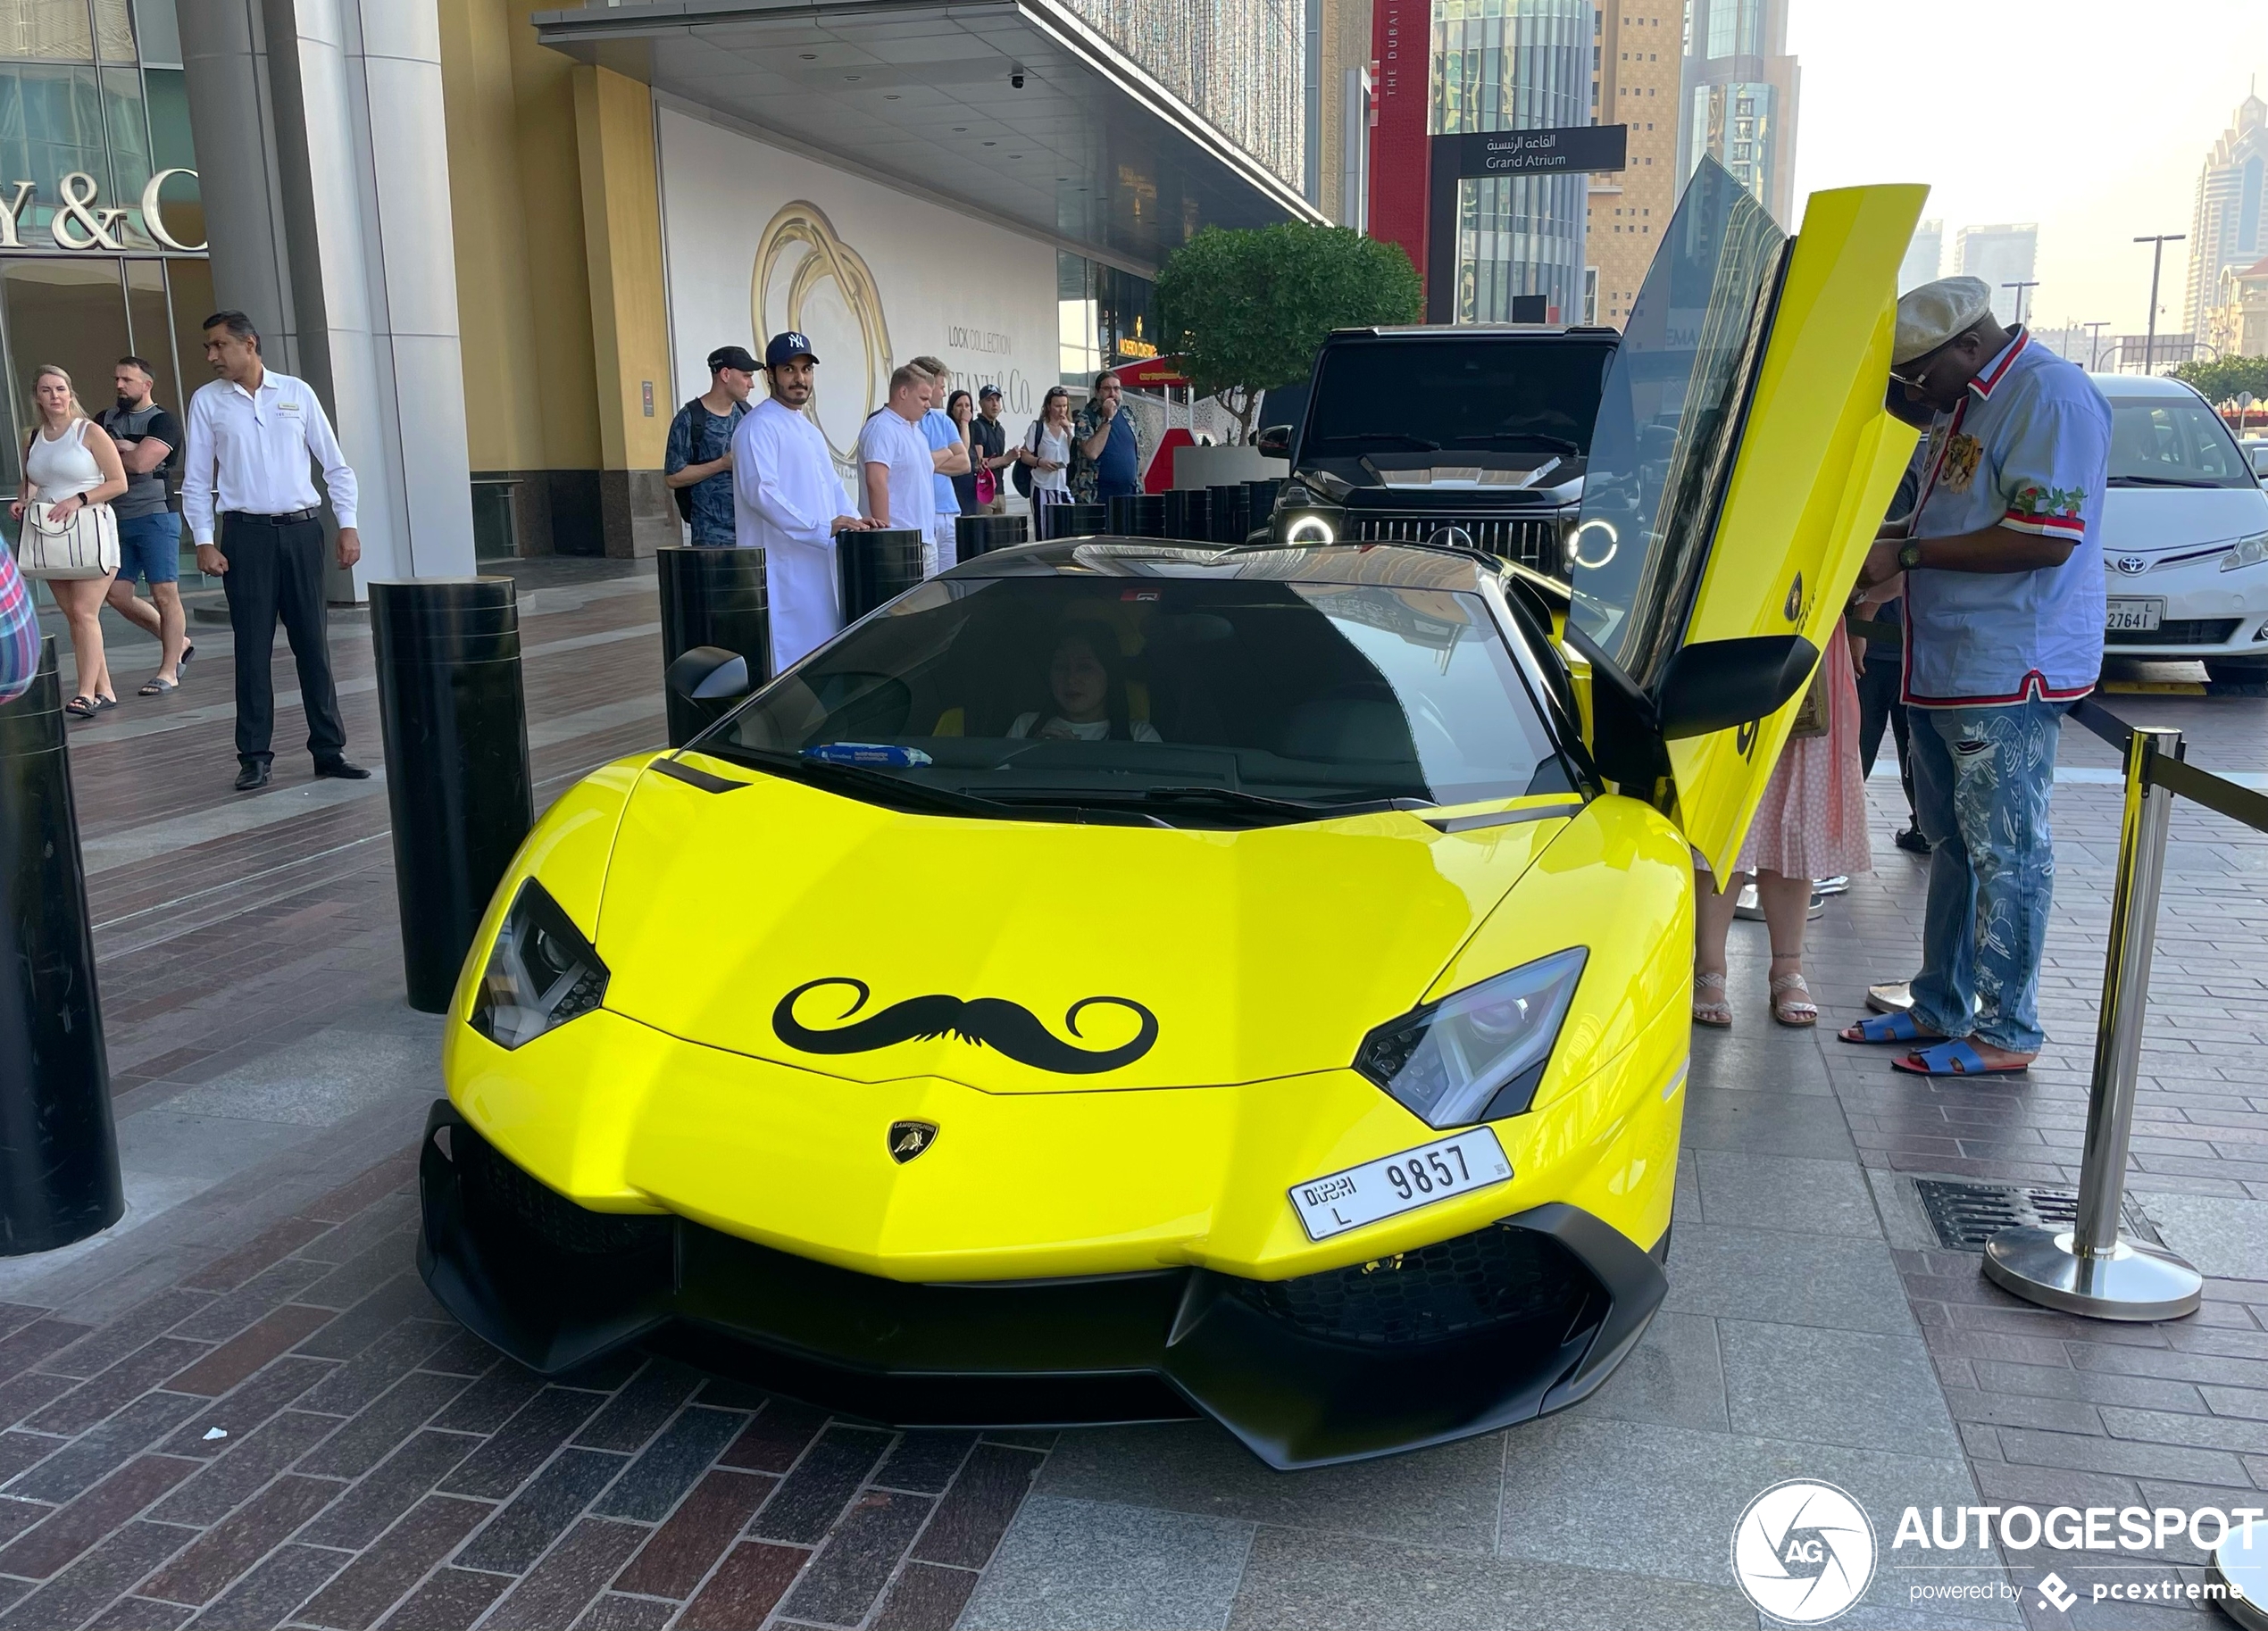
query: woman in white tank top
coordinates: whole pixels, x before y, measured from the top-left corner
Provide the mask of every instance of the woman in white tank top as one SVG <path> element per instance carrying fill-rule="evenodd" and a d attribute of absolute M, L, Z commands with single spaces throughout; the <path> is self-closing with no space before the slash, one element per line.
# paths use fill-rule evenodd
<path fill-rule="evenodd" d="M 35 428 L 25 449 L 23 481 L 10 513 L 20 524 L 29 503 L 47 502 L 53 520 L 65 520 L 83 504 L 105 503 L 124 492 L 128 481 L 113 441 L 81 409 L 68 374 L 58 366 L 42 366 L 34 377 Z M 84 720 L 118 703 L 110 678 L 98 616 L 114 573 L 91 578 L 48 580 L 48 587 L 67 620 L 72 644 L 76 675 L 75 694 L 64 711 Z"/>

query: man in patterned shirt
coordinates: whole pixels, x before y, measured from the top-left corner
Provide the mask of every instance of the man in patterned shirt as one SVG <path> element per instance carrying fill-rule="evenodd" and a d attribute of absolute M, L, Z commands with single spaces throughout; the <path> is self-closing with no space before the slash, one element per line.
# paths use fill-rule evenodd
<path fill-rule="evenodd" d="M 0 705 L 15 700 L 29 688 L 36 673 L 41 652 L 36 610 L 29 587 L 21 576 L 12 553 L 0 544 Z"/>
<path fill-rule="evenodd" d="M 1931 852 L 1922 972 L 1913 980 L 1911 1012 L 1880 1016 L 1844 1031 L 1845 1041 L 1922 1044 L 1895 1066 L 1916 1074 L 1969 1076 L 2023 1070 L 2041 1047 L 2036 999 L 2054 879 L 2049 806 L 2062 713 L 2095 687 L 2104 652 L 2105 592 L 2099 533 L 2112 423 L 2109 407 L 2083 371 L 1993 319 L 1985 282 L 1964 276 L 1926 285 L 1899 299 L 1892 376 L 1912 402 L 1934 412 L 1918 503 L 1905 529 L 1886 528 L 1871 550 L 1860 581 L 1873 586 L 1905 574 L 1904 700 L 1910 711 L 1915 803 Z"/>
<path fill-rule="evenodd" d="M 664 478 L 690 528 L 690 544 L 702 547 L 732 547 L 736 543 L 733 435 L 746 412 L 758 364 L 746 348 L 729 345 L 711 353 L 706 360 L 713 378 L 709 392 L 685 404 L 671 421 L 665 444 Z"/>

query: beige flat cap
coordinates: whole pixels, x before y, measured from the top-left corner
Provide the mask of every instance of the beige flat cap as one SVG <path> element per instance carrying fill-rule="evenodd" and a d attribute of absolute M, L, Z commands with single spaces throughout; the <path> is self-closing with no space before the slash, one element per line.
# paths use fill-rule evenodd
<path fill-rule="evenodd" d="M 1934 281 L 1907 292 L 1897 300 L 1893 366 L 1900 366 L 1930 352 L 1970 329 L 1990 312 L 1991 289 L 1983 279 L 1970 276 L 1956 276 Z"/>

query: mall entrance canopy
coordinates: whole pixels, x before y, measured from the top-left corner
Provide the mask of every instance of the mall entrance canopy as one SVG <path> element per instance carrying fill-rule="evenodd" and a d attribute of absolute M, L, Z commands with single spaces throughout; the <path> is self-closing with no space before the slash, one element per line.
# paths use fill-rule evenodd
<path fill-rule="evenodd" d="M 1038 0 L 672 0 L 538 13 L 534 20 L 543 44 L 740 122 L 755 133 L 995 222 L 1053 238 L 1063 247 L 1146 276 L 1195 229 L 1322 219 L 1295 187 L 1237 146 L 1065 6 Z"/>

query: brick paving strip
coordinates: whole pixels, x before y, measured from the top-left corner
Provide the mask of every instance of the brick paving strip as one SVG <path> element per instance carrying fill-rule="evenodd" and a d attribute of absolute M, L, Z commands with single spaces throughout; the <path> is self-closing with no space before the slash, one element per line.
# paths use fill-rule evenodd
<path fill-rule="evenodd" d="M 1716 1345 L 1793 1340 L 1827 1318 L 1754 1327 L 1665 1313 L 1613 1409 L 1344 1475 L 1267 1476 L 1205 1428 L 1071 1435 L 890 1431 L 838 1419 L 663 1360 L 634 1353 L 548 1381 L 499 1358 L 446 1319 L 413 1274 L 413 1094 L 353 1105 L 197 1193 L 150 1226 L 28 1280 L 0 1259 L 0 1627 L 552 1628 L 949 1627 L 1013 1527 L 1050 1562 L 1060 1605 L 1144 1585 L 1157 1624 L 1377 1624 L 1343 1606 L 1417 1585 L 1497 1625 L 1554 1626 L 1619 1569 L 1628 1623 L 1747 1624 L 1738 1598 L 1642 1555 L 1655 1535 L 1608 1511 L 1584 1517 L 1629 1532 L 1631 1555 L 1517 1553 L 1492 1515 L 1535 1467 L 1579 1465 L 1598 1446 L 1720 1443 L 1676 1412 L 1724 1384 Z M 1881 1053 L 1759 1028 L 1760 1012 L 1697 1076 L 1697 1186 L 1739 1185 L 1743 1146 L 1791 1172 L 1856 1148 L 1976 1490 L 1988 1503 L 2268 1505 L 2268 1280 L 2215 1276 L 2196 1319 L 2139 1328 L 2064 1319 L 2005 1297 L 1917 1231 L 1900 1182 L 1916 1172 L 2062 1186 L 2075 1182 L 2112 832 L 2106 790 L 2058 791 L 2064 861 L 2046 1005 L 2056 1041 L 2028 1080 L 1936 1084 L 1890 1076 Z M 89 731 L 73 754 L 88 836 L 131 845 L 143 827 L 196 811 L 178 852 L 97 872 L 93 888 L 122 1127 L 255 1128 L 261 1070 L 314 1047 L 323 1073 L 354 1067 L 338 1035 L 429 1047 L 438 1028 L 403 1018 L 382 797 L 244 817 L 228 804 L 226 711 L 165 730 L 163 709 Z M 2179 1244 L 2178 1206 L 2224 1207 L 2238 1236 L 2268 1200 L 2268 844 L 2189 812 L 2177 822 L 2135 1152 L 2134 1188 Z M 649 583 L 606 600 L 612 563 L 559 563 L 567 593 L 531 641 L 560 654 L 530 662 L 531 738 L 546 789 L 659 735 L 632 699 L 655 690 Z M 1921 886 L 1877 809 L 1878 872 L 1815 925 L 1812 978 L 1830 1019 L 1911 963 Z M 374 742 L 366 642 L 339 639 L 350 731 Z M 2180 1604 L 2123 1616 L 2046 1614 L 2027 1591 L 2022 1610 L 2038 1627 L 2198 1624 Z M 1714 1216 L 1672 1252 L 1672 1282 L 1707 1292 L 1707 1239 L 1745 1235 Z M 2268 710 L 2217 700 L 2214 720 L 2258 767 Z M 1426 1480 L 1463 1475 L 1472 1498 L 1430 1528 Z M 1848 1352 L 1903 1327 L 1906 1310 L 1879 1326 L 1845 1315 Z M 214 651 L 189 702 L 225 696 L 225 651 Z M 1747 1236 L 1818 1245 L 1822 1264 L 1851 1257 L 1832 1235 Z M 1362 1490 L 1345 1519 L 1293 1514 Z M 1013 1591 L 971 1617 L 1011 1624 Z M 1601 1492 L 1572 1483 L 1555 1502 L 1597 1504 Z M 1836 1126 L 1791 1115 L 1812 1092 Z M 2177 1548 L 2162 1560 L 2193 1579 L 2199 1559 Z M 1166 1613 L 1180 1585 L 1202 1613 Z"/>

